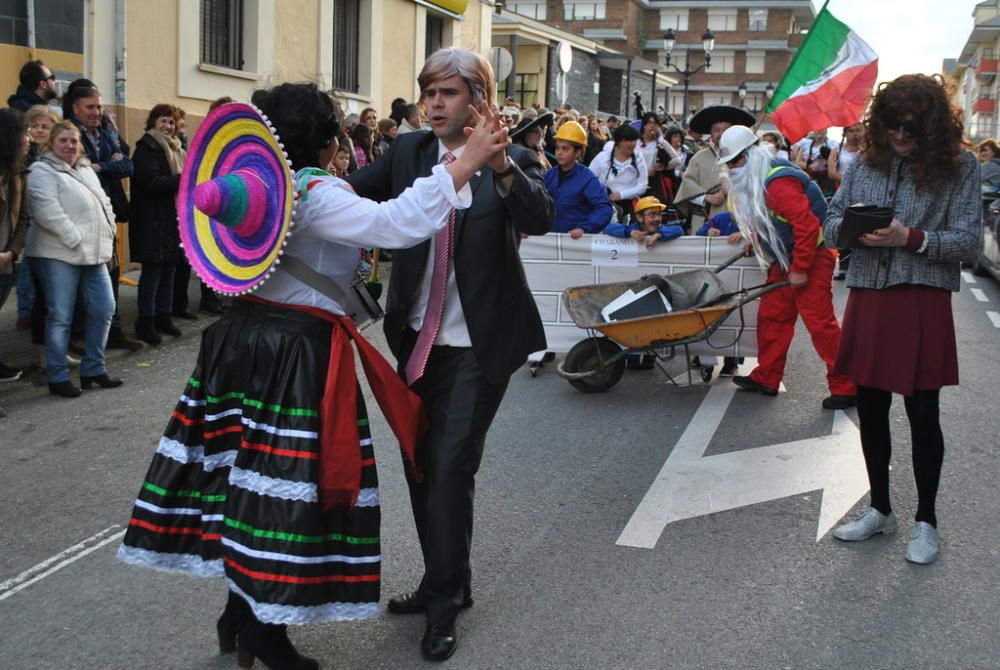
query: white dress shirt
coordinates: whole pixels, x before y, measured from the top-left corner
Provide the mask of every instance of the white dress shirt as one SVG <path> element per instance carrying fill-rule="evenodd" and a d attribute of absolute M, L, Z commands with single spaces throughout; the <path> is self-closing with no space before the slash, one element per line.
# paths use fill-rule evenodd
<path fill-rule="evenodd" d="M 440 328 L 434 342 L 435 345 L 443 345 L 457 347 L 471 347 L 472 345 L 458 291 L 453 260 L 449 265 L 447 289 Z M 415 331 L 421 330 L 429 298 L 435 253 L 435 239 L 431 238 L 427 261 L 421 281 L 417 300 L 411 309 L 408 324 Z M 438 140 L 438 157 L 440 162 L 449 150 Z M 465 149 L 464 145 L 450 152 L 456 159 L 461 156 Z"/>

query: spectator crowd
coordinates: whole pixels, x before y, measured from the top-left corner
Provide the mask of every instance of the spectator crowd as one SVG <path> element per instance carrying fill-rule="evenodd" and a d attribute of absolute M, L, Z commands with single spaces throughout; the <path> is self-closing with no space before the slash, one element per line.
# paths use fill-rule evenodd
<path fill-rule="evenodd" d="M 182 334 L 174 320 L 198 318 L 188 301 L 191 270 L 179 245 L 175 200 L 187 146 L 184 109 L 168 104 L 154 105 L 133 148 L 123 137 L 96 84 L 84 78 L 71 82 L 59 102 L 53 74 L 41 61 L 29 61 L 21 69 L 19 86 L 0 115 L 0 305 L 10 292 L 17 296 L 17 328 L 29 332 L 37 366 L 45 370 L 51 394 L 75 398 L 81 390 L 69 380 L 69 369 L 79 367 L 81 387 L 115 387 L 122 382 L 106 374 L 105 348 L 139 349 Z M 551 110 L 537 105 L 521 107 L 509 96 L 500 109 L 513 141 L 534 151 L 547 171 L 543 177 L 558 212 L 553 232 L 631 237 L 648 249 L 684 234 L 727 234 L 735 229 L 723 204 L 728 186 L 716 162 L 719 136 L 740 118 L 708 107 L 683 125 L 668 115 L 647 111 L 634 121 L 600 114 L 582 114 L 566 103 Z M 386 117 L 371 107 L 345 115 L 338 150 L 326 170 L 342 178 L 377 161 L 400 135 L 430 128 L 419 104 L 397 97 Z M 777 131 L 759 132 L 762 144 L 774 157 L 787 159 L 809 174 L 828 198 L 834 194 L 846 168 L 859 154 L 860 125 L 845 129 L 839 144 L 818 131 L 790 147 Z M 120 237 L 126 228 L 131 261 L 142 265 L 137 290 L 138 320 L 124 325 L 119 314 Z M 227 304 L 200 281 L 199 310 L 221 315 Z M 0 382 L 17 380 L 23 371 L 0 363 Z M 979 155 L 1000 164 L 997 147 L 984 142 Z M 360 268 L 367 269 L 373 250 L 361 250 Z M 850 256 L 843 252 L 836 279 L 843 277 Z M 210 109 L 232 100 L 221 97 Z"/>

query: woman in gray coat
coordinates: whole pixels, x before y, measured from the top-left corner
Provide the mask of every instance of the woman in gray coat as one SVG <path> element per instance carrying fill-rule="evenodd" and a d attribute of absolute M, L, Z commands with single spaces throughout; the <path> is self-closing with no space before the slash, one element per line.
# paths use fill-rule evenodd
<path fill-rule="evenodd" d="M 950 294 L 960 289 L 960 262 L 973 260 L 979 251 L 981 235 L 980 169 L 974 154 L 964 149 L 962 112 L 952 105 L 943 80 L 938 76 L 906 75 L 880 87 L 867 114 L 861 156 L 848 169 L 827 213 L 825 228 L 827 245 L 836 247 L 846 207 L 856 204 L 891 206 L 894 216 L 889 226 L 861 236 L 847 273 L 846 284 L 851 288 L 835 370 L 850 377 L 858 386 L 857 404 L 862 444 L 871 488 L 871 507 L 860 516 L 834 530 L 835 538 L 854 542 L 897 530 L 889 498 L 890 429 L 889 412 L 893 392 L 903 396 L 911 431 L 914 471 L 918 495 L 915 525 L 905 556 L 911 563 L 931 564 L 940 553 L 935 504 L 945 444 L 939 422 L 939 394 L 941 387 L 958 383 L 957 355 Z"/>

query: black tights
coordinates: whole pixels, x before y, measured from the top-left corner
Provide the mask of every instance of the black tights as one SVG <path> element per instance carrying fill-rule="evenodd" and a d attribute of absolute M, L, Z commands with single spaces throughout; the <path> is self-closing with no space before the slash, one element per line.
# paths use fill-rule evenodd
<path fill-rule="evenodd" d="M 943 437 L 939 422 L 939 390 L 918 390 L 911 396 L 904 396 L 905 409 L 910 422 L 913 466 L 918 495 L 918 505 L 915 520 L 929 523 L 936 527 L 935 503 L 944 451 Z M 892 510 L 889 498 L 889 466 L 891 451 L 889 412 L 892 400 L 891 392 L 870 387 L 858 386 L 857 402 L 862 446 L 871 488 L 871 506 L 884 515 Z"/>

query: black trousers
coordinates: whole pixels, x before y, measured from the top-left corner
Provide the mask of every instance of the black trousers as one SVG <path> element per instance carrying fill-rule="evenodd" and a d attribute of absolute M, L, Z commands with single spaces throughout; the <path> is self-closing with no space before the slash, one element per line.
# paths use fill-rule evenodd
<path fill-rule="evenodd" d="M 937 525 L 935 505 L 944 453 L 944 442 L 939 420 L 939 390 L 918 390 L 911 396 L 904 396 L 904 403 L 911 429 L 912 459 L 918 497 L 918 504 L 915 520 Z M 883 514 L 891 512 L 889 477 L 891 442 L 889 412 L 892 401 L 892 392 L 858 385 L 857 403 L 862 447 L 871 487 L 871 506 Z"/>
<path fill-rule="evenodd" d="M 429 624 L 450 624 L 455 620 L 466 594 L 471 594 L 471 568 L 470 564 L 475 478 L 482 459 L 486 434 L 504 396 L 508 383 L 492 384 L 485 379 L 471 348 L 435 346 L 431 351 L 424 375 L 412 388 L 423 400 L 430 424 L 429 434 L 417 458 L 424 477 L 418 484 L 407 472 L 413 514 L 423 554 L 425 573 L 418 589 L 427 603 L 427 620 Z M 416 340 L 416 333 L 409 329 L 404 337 L 399 369 L 402 373 Z"/>

